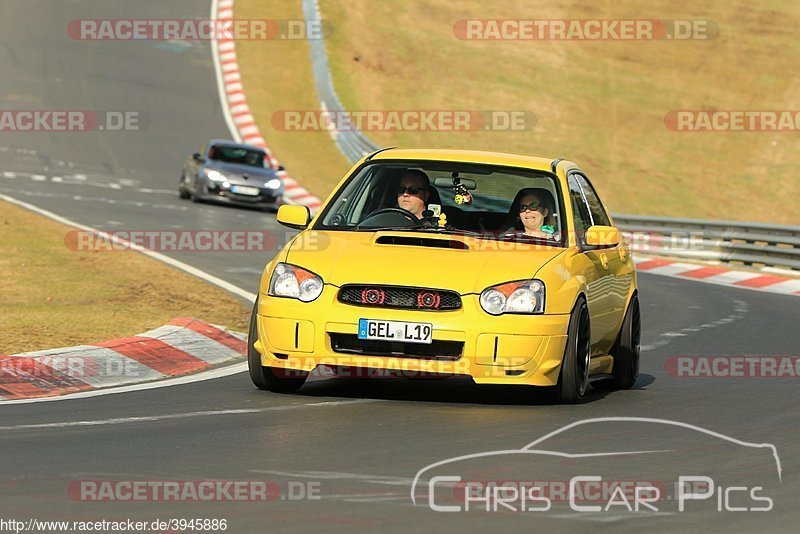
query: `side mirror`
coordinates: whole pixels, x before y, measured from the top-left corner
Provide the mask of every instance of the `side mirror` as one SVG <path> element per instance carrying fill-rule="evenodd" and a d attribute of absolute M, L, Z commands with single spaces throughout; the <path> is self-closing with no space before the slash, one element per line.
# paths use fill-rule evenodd
<path fill-rule="evenodd" d="M 277 171 L 285 171 L 285 167 L 283 165 L 279 165 Z"/>
<path fill-rule="evenodd" d="M 289 228 L 301 230 L 307 227 L 310 221 L 311 217 L 309 208 L 307 206 L 293 205 L 283 205 L 279 207 L 276 218 L 279 223 Z"/>
<path fill-rule="evenodd" d="M 205 162 L 205 158 L 202 157 L 200 153 L 194 153 L 192 156 L 192 157 L 195 161 L 199 163 L 203 163 Z"/>
<path fill-rule="evenodd" d="M 587 246 L 594 247 L 612 247 L 616 246 L 622 241 L 621 234 L 618 228 L 609 226 L 594 225 L 587 229 L 585 235 L 585 241 Z"/>

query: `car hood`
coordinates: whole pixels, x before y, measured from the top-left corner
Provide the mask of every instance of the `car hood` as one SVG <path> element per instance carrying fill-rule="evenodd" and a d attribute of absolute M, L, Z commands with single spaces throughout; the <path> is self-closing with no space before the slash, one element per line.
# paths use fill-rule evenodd
<path fill-rule="evenodd" d="M 429 234 L 418 232 L 355 232 L 307 230 L 299 235 L 289 249 L 286 261 L 311 271 L 322 277 L 325 283 L 337 286 L 353 283 L 411 286 L 453 290 L 461 294 L 478 293 L 489 286 L 500 283 L 531 278 L 545 264 L 566 250 L 562 248 L 478 239 L 464 236 Z M 458 248 L 441 248 L 448 245 Z"/>

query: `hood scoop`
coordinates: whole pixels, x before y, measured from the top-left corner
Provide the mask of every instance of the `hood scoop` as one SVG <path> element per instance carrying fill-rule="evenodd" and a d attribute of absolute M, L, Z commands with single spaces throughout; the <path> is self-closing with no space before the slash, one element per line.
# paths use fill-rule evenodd
<path fill-rule="evenodd" d="M 397 245 L 451 249 L 462 250 L 469 250 L 469 246 L 465 243 L 459 240 L 447 239 L 429 238 L 413 236 L 387 235 L 380 235 L 375 241 L 376 244 L 383 245 Z"/>

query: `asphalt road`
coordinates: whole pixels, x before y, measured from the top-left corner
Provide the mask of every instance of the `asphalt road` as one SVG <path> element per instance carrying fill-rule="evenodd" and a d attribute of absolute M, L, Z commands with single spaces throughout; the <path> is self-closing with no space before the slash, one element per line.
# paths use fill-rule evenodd
<path fill-rule="evenodd" d="M 293 396 L 255 391 L 246 374 L 174 387 L 82 399 L 0 407 L 0 519 L 102 520 L 192 518 L 227 519 L 229 532 L 282 531 L 422 530 L 457 531 L 521 528 L 577 532 L 620 531 L 792 532 L 797 531 L 800 457 L 797 379 L 680 378 L 670 375 L 665 366 L 671 356 L 798 355 L 798 299 L 641 274 L 640 279 L 643 325 L 642 375 L 633 391 L 595 390 L 587 404 L 560 407 L 530 389 L 478 387 L 460 380 L 350 379 L 314 380 Z M 151 117 L 147 128 L 139 132 L 0 134 L 0 191 L 85 224 L 106 229 L 263 229 L 275 232 L 276 247 L 285 237 L 270 214 L 180 201 L 173 192 L 183 158 L 208 138 L 229 136 L 218 104 L 210 53 L 206 43 L 167 47 L 154 42 L 116 43 L 70 41 L 65 32 L 68 21 L 80 18 L 198 18 L 208 14 L 206 2 L 5 0 L 0 5 L 1 108 L 137 110 Z M 461 455 L 519 448 L 559 428 L 584 419 L 614 416 L 667 419 L 701 427 L 745 442 L 775 445 L 783 476 L 766 450 L 731 443 L 695 430 L 635 421 L 598 423 L 577 427 L 551 441 L 553 449 L 582 455 L 580 459 L 559 457 L 539 459 L 532 476 L 561 481 L 576 475 L 604 474 L 609 480 L 659 480 L 666 489 L 680 475 L 707 475 L 719 486 L 709 501 L 692 501 L 682 513 L 672 500 L 659 503 L 659 512 L 632 513 L 619 506 L 600 512 L 577 512 L 558 502 L 548 511 L 521 513 L 506 511 L 435 512 L 424 499 L 411 503 L 413 477 L 429 464 Z M 166 481 L 203 480 L 266 481 L 283 496 L 269 501 L 200 502 L 108 501 L 83 500 L 73 490 L 80 481 Z M 174 256 L 253 292 L 267 253 L 183 253 Z M 774 504 L 769 512 L 726 511 L 743 503 L 718 488 L 761 486 Z M 448 473 L 520 480 L 524 472 L 514 461 L 495 460 Z M 604 451 L 661 451 L 613 457 L 584 456 Z"/>

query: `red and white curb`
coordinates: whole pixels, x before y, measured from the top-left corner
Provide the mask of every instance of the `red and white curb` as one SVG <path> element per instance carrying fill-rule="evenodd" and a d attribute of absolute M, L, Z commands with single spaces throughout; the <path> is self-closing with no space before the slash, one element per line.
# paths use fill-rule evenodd
<path fill-rule="evenodd" d="M 242 142 L 263 148 L 267 153 L 273 168 L 278 169 L 280 165 L 263 138 L 247 103 L 239 69 L 234 38 L 227 38 L 212 42 L 212 49 L 223 111 L 232 134 L 237 141 Z M 317 212 L 322 202 L 304 188 L 283 169 L 277 172 L 284 182 L 284 200 L 288 203 L 308 206 L 312 212 Z M 215 0 L 212 4 L 211 18 L 223 22 L 233 19 L 234 0 Z"/>
<path fill-rule="evenodd" d="M 0 399 L 12 400 L 58 396 L 98 389 L 159 380 L 196 373 L 242 359 L 246 352 L 246 342 L 241 336 L 193 318 L 177 318 L 166 325 L 138 335 L 94 344 L 24 353 L 10 356 L 0 356 Z"/>
<path fill-rule="evenodd" d="M 800 295 L 800 279 L 786 277 L 749 271 L 736 270 L 714 265 L 712 266 L 688 263 L 659 258 L 642 258 L 638 257 L 634 259 L 638 271 L 689 280 L 780 294 L 793 295 Z"/>

